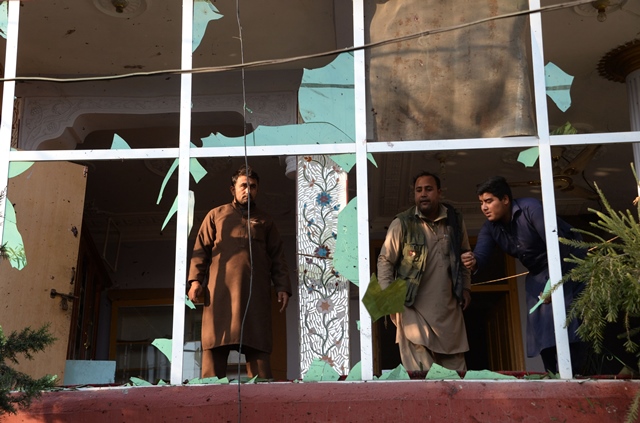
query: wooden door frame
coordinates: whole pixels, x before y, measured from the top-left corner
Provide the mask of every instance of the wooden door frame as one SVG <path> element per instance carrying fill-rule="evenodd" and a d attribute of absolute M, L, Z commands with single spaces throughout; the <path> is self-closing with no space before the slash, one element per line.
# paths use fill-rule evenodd
<path fill-rule="evenodd" d="M 111 280 L 86 225 L 83 222 L 81 231 L 77 265 L 74 270 L 74 294 L 77 300 L 73 302 L 73 307 L 67 352 L 67 360 L 95 360 L 97 355 L 96 349 L 99 333 L 100 300 L 102 292 L 111 285 Z M 82 349 L 86 350 L 84 354 L 79 353 Z"/>
<path fill-rule="evenodd" d="M 500 281 L 483 281 L 472 285 L 471 289 L 472 293 L 498 293 L 502 292 L 507 293 L 509 298 L 508 307 L 510 337 L 512 341 L 510 344 L 510 360 L 513 365 L 513 371 L 524 371 L 526 367 L 524 352 L 520 311 L 518 284 L 518 280 L 516 276 L 516 262 L 514 258 L 503 252 L 505 264 L 504 272 L 507 284 L 495 284 Z M 473 247 L 476 244 L 477 236 L 469 237 L 470 243 Z"/>

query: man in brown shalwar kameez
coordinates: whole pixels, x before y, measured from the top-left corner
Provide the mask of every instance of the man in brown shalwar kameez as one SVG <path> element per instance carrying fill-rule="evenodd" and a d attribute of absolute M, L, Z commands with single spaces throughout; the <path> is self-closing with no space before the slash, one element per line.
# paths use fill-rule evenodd
<path fill-rule="evenodd" d="M 405 279 L 408 287 L 404 311 L 391 317 L 397 327 L 396 337 L 403 366 L 409 371 L 429 371 L 433 362 L 451 370 L 466 371 L 466 365 L 464 353 L 469 350 L 463 313 L 470 303 L 470 272 L 461 263 L 461 254 L 470 250 L 466 228 L 461 215 L 451 206 L 440 202 L 441 192 L 440 180 L 437 176 L 427 172 L 422 172 L 414 178 L 414 188 L 415 206 L 397 215 L 390 225 L 378 259 L 378 282 L 384 290 L 397 278 Z"/>
<path fill-rule="evenodd" d="M 226 377 L 228 355 L 231 350 L 240 350 L 246 356 L 248 377 L 272 378 L 270 355 L 272 348 L 271 305 L 271 282 L 275 286 L 281 313 L 286 309 L 291 292 L 291 284 L 282 241 L 273 220 L 256 206 L 255 201 L 260 177 L 250 168 L 241 167 L 233 176 L 230 190 L 234 201 L 210 211 L 204 219 L 197 236 L 191 260 L 188 278 L 190 285 L 188 296 L 192 301 L 204 293 L 204 304 L 201 339 L 203 351 L 201 377 Z"/>

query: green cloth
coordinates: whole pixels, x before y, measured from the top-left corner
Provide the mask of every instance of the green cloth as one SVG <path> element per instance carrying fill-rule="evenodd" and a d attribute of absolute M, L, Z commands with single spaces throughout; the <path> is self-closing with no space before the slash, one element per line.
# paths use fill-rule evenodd
<path fill-rule="evenodd" d="M 407 289 L 407 284 L 405 280 L 397 279 L 389 285 L 386 289 L 382 290 L 378 282 L 376 275 L 373 273 L 365 294 L 362 299 L 362 301 L 374 322 L 383 316 L 403 312 Z"/>

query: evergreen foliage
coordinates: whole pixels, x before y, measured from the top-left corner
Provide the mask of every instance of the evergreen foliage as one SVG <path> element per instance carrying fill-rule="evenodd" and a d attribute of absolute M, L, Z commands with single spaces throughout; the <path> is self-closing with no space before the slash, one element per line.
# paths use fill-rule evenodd
<path fill-rule="evenodd" d="M 6 246 L 6 244 L 2 244 L 1 246 L 0 244 L 0 260 L 5 259 L 9 259 L 8 254 Z"/>
<path fill-rule="evenodd" d="M 577 318 L 582 320 L 577 332 L 582 339 L 591 343 L 598 354 L 603 350 L 604 331 L 608 323 L 622 322 L 626 330 L 618 337 L 625 339 L 624 346 L 627 352 L 634 353 L 639 359 L 640 327 L 632 327 L 631 320 L 640 317 L 640 224 L 637 218 L 628 210 L 619 213 L 612 208 L 602 192 L 596 185 L 597 192 L 603 205 L 604 211 L 588 210 L 597 215 L 598 221 L 590 223 L 594 228 L 609 235 L 608 240 L 592 232 L 575 229 L 594 240 L 581 242 L 564 239 L 559 239 L 562 243 L 589 250 L 584 259 L 573 257 L 565 259 L 577 265 L 563 277 L 563 282 L 570 280 L 585 283 L 585 288 L 569 309 L 567 322 Z M 640 407 L 640 391 L 638 391 L 632 403 L 627 416 L 627 422 L 637 421 Z M 637 214 L 640 218 L 640 197 L 633 202 L 637 209 Z"/>
<path fill-rule="evenodd" d="M 49 331 L 50 326 L 46 325 L 35 331 L 28 327 L 20 331 L 14 331 L 7 337 L 0 326 L 0 415 L 7 413 L 16 413 L 16 405 L 22 407 L 28 407 L 34 399 L 39 397 L 42 391 L 53 388 L 56 380 L 56 376 L 47 376 L 37 379 L 33 379 L 28 375 L 13 369 L 10 364 L 19 364 L 18 356 L 22 355 L 29 360 L 33 359 L 33 353 L 44 351 L 45 348 L 56 340 Z"/>
<path fill-rule="evenodd" d="M 629 211 L 623 212 L 615 212 L 608 203 L 600 190 L 596 186 L 606 212 L 589 210 L 597 214 L 598 220 L 590 225 L 611 235 L 614 239 L 609 241 L 591 232 L 578 230 L 596 240 L 583 242 L 561 239 L 561 242 L 590 250 L 584 259 L 572 257 L 566 260 L 577 264 L 564 278 L 569 279 L 586 284 L 584 291 L 574 302 L 569 310 L 568 321 L 577 317 L 582 321 L 577 333 L 584 340 L 592 342 L 596 352 L 601 352 L 605 326 L 609 323 L 623 321 L 627 330 L 625 348 L 630 352 L 638 352 L 638 328 L 632 328 L 628 325 L 631 317 L 640 317 L 640 225 Z"/>

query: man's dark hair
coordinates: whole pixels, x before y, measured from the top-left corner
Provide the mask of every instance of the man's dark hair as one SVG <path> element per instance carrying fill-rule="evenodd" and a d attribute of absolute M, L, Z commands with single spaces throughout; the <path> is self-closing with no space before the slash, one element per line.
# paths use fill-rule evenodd
<path fill-rule="evenodd" d="M 441 183 L 440 178 L 436 175 L 430 172 L 426 171 L 421 171 L 420 173 L 413 177 L 411 188 L 412 190 L 415 188 L 415 184 L 417 180 L 421 177 L 427 176 L 429 177 L 433 177 L 436 182 L 437 189 L 441 189 Z"/>
<path fill-rule="evenodd" d="M 244 165 L 238 169 L 232 177 L 231 180 L 231 186 L 235 186 L 237 181 L 240 176 L 245 176 L 248 178 L 254 179 L 259 185 L 259 177 L 257 173 L 249 166 L 248 167 Z"/>
<path fill-rule="evenodd" d="M 479 196 L 486 193 L 489 193 L 501 200 L 506 195 L 511 203 L 512 199 L 512 194 L 511 189 L 505 178 L 501 176 L 494 176 L 485 181 L 477 186 L 476 194 Z"/>

